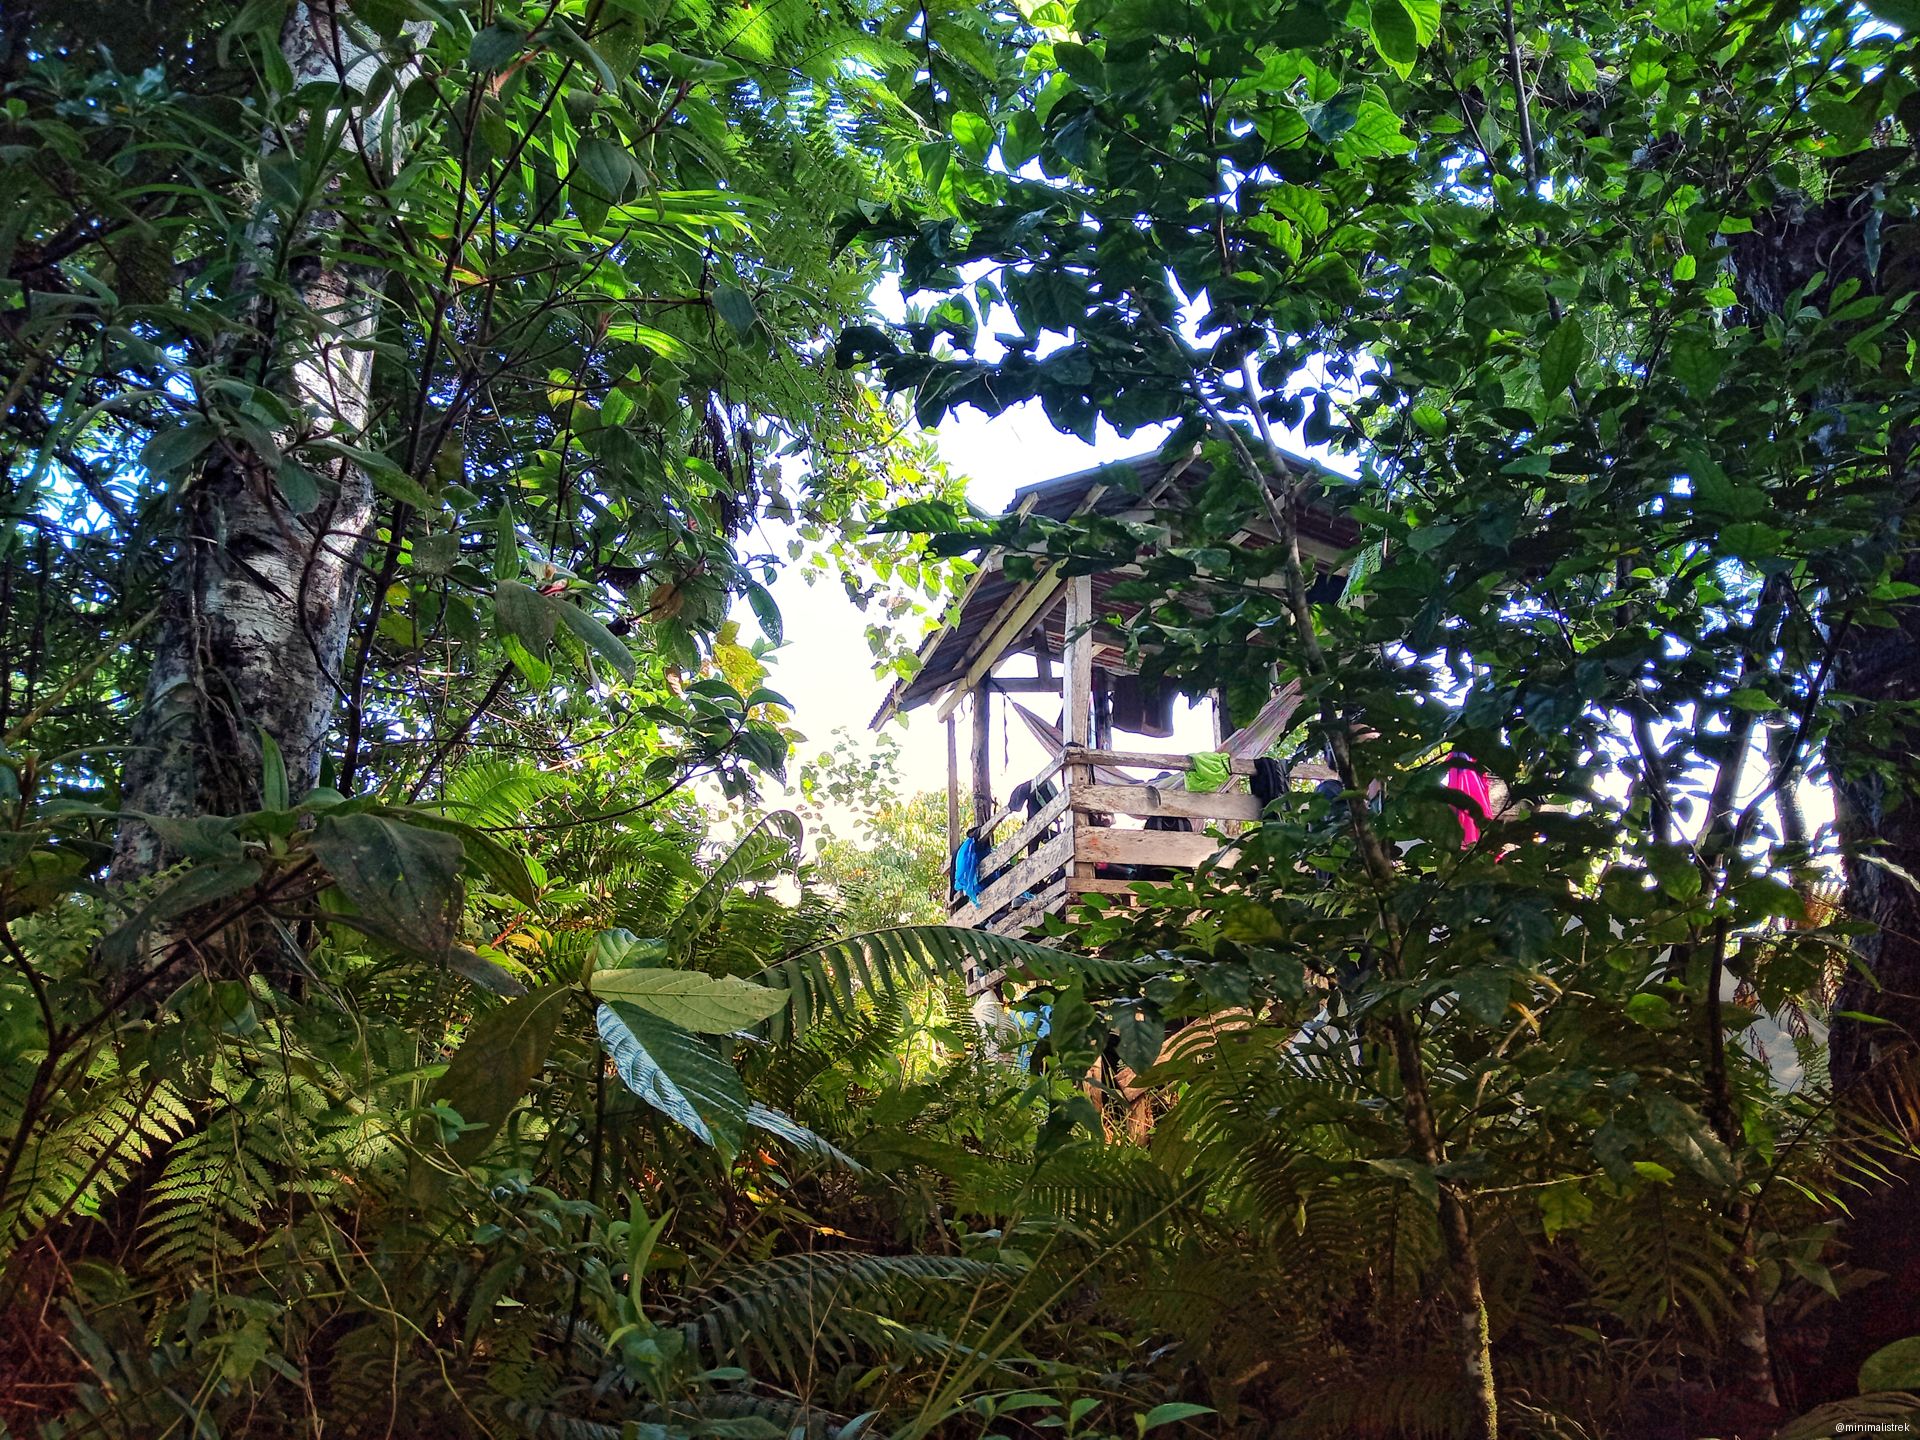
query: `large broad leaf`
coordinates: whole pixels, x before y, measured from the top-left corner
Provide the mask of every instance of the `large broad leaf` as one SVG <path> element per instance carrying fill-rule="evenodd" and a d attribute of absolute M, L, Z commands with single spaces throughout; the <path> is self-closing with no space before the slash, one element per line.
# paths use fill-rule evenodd
<path fill-rule="evenodd" d="M 458 874 L 464 851 L 459 837 L 372 814 L 330 815 L 322 815 L 307 843 L 357 910 L 359 923 L 380 938 L 406 951 L 436 959 L 446 956 L 455 938 L 455 921 L 463 898 Z"/>
<path fill-rule="evenodd" d="M 471 1126 L 447 1147 L 451 1158 L 464 1167 L 479 1158 L 526 1091 L 548 1055 L 569 994 L 569 987 L 554 985 L 526 995 L 485 1014 L 470 1025 L 464 1041 L 430 1091 L 430 1097 L 455 1109 Z"/>
<path fill-rule="evenodd" d="M 405 816 L 406 823 L 453 835 L 460 840 L 467 862 L 512 897 L 529 906 L 537 902 L 540 894 L 525 860 L 478 827 L 434 811 L 408 809 L 397 813 Z"/>
<path fill-rule="evenodd" d="M 1896 1341 L 1874 1352 L 1862 1365 L 1859 1377 L 1859 1388 L 1862 1393 L 1901 1390 L 1920 1390 L 1920 1335 Z"/>
<path fill-rule="evenodd" d="M 1576 376 L 1579 367 L 1587 355 L 1588 344 L 1584 329 L 1578 316 L 1569 315 L 1560 320 L 1542 347 L 1540 359 L 1540 379 L 1543 393 L 1551 399 L 1566 391 Z"/>
<path fill-rule="evenodd" d="M 729 1153 L 738 1152 L 747 1127 L 748 1101 L 739 1074 L 713 1043 L 632 1005 L 615 1002 L 600 1005 L 596 1015 L 599 1033 L 622 1081 L 637 1095 L 701 1139 Z"/>
<path fill-rule="evenodd" d="M 786 1006 L 788 998 L 784 991 L 734 977 L 667 969 L 631 968 L 598 970 L 589 981 L 589 989 L 602 1000 L 630 1002 L 691 1032 L 725 1034 L 760 1022 Z"/>
<path fill-rule="evenodd" d="M 501 632 L 519 641 L 534 658 L 543 658 L 549 648 L 559 617 L 556 602 L 551 598 L 516 580 L 506 579 L 497 583 L 495 593 L 495 616 Z"/>
<path fill-rule="evenodd" d="M 632 681 L 637 673 L 637 664 L 631 651 L 603 622 L 579 607 L 563 603 L 556 606 L 558 616 L 579 639 L 611 664 L 624 680 Z"/>

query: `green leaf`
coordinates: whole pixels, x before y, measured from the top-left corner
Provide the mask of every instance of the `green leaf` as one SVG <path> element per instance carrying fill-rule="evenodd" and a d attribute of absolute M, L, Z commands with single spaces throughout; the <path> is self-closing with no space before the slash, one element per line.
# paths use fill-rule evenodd
<path fill-rule="evenodd" d="M 754 615 L 769 643 L 778 646 L 783 642 L 784 634 L 782 616 L 774 597 L 765 587 L 757 583 L 749 583 L 745 593 Z"/>
<path fill-rule="evenodd" d="M 735 977 L 667 969 L 623 968 L 597 970 L 589 979 L 589 989 L 602 1000 L 631 1002 L 691 1032 L 723 1035 L 764 1020 L 786 1006 L 786 992 Z"/>
<path fill-rule="evenodd" d="M 1560 321 L 1542 347 L 1539 368 L 1542 390 L 1550 398 L 1566 393 L 1588 353 L 1587 338 L 1578 316 L 1568 314 Z"/>
<path fill-rule="evenodd" d="M 355 17 L 363 22 L 383 39 L 392 40 L 400 35 L 410 10 L 406 0 L 349 0 L 349 8 Z"/>
<path fill-rule="evenodd" d="M 1402 5 L 1414 22 L 1418 43 L 1423 47 L 1433 42 L 1439 33 L 1442 16 L 1441 0 L 1401 0 Z"/>
<path fill-rule="evenodd" d="M 477 1161 L 526 1091 L 550 1051 L 571 990 L 567 986 L 555 985 L 541 988 L 482 1015 L 467 1027 L 466 1037 L 429 1093 L 431 1099 L 447 1104 L 472 1125 L 446 1147 L 454 1161 L 464 1167 Z"/>
<path fill-rule="evenodd" d="M 262 729 L 260 735 L 262 754 L 262 791 L 264 808 L 271 811 L 286 811 L 291 805 L 288 778 L 283 756 L 279 746 L 272 736 Z"/>
<path fill-rule="evenodd" d="M 448 967 L 487 992 L 506 997 L 518 997 L 527 993 L 525 985 L 511 970 L 467 947 L 456 945 L 450 948 L 445 957 Z"/>
<path fill-rule="evenodd" d="M 714 307 L 724 321 L 741 337 L 748 336 L 760 320 L 752 298 L 740 287 L 723 283 L 715 288 L 713 296 Z"/>
<path fill-rule="evenodd" d="M 552 597 L 545 596 L 516 580 L 501 580 L 495 588 L 495 615 L 500 632 L 518 640 L 534 658 L 544 659 L 559 620 L 558 607 Z"/>
<path fill-rule="evenodd" d="M 671 946 L 664 938 L 638 937 L 628 930 L 616 928 L 602 931 L 594 938 L 593 951 L 595 968 L 606 967 L 616 968 L 652 965 L 670 958 Z"/>
<path fill-rule="evenodd" d="M 296 516 L 308 514 L 318 507 L 322 492 L 322 480 L 311 471 L 289 458 L 283 457 L 276 468 L 276 483 L 289 511 Z"/>
<path fill-rule="evenodd" d="M 1111 1021 L 1117 1036 L 1117 1057 L 1121 1065 L 1138 1076 L 1151 1068 L 1158 1060 L 1166 1036 L 1166 1024 L 1158 1007 L 1150 1002 L 1123 1001 L 1114 1006 Z"/>
<path fill-rule="evenodd" d="M 603 202 L 616 205 L 624 199 L 635 178 L 633 161 L 625 148 L 602 138 L 592 137 L 581 141 L 575 154 L 575 163 L 578 170 Z"/>
<path fill-rule="evenodd" d="M 1732 1159 L 1725 1146 L 1697 1110 L 1683 1102 L 1658 1091 L 1648 1091 L 1643 1100 L 1650 1130 L 1662 1139 L 1687 1166 L 1708 1183 L 1721 1186 L 1733 1184 L 1735 1177 Z"/>
<path fill-rule="evenodd" d="M 1437 1207 L 1439 1199 L 1438 1182 L 1431 1167 L 1407 1157 L 1361 1157 L 1362 1164 L 1403 1181 L 1426 1204 Z"/>
<path fill-rule="evenodd" d="M 1877 18 L 1909 34 L 1920 31 L 1920 0 L 1866 0 L 1866 8 Z"/>
<path fill-rule="evenodd" d="M 501 582 L 517 579 L 522 572 L 522 562 L 515 516 L 511 503 L 505 503 L 495 521 L 496 534 L 493 573 L 495 580 Z"/>
<path fill-rule="evenodd" d="M 501 69 L 521 51 L 526 41 L 526 33 L 517 26 L 501 19 L 477 31 L 470 43 L 467 58 L 468 65 L 476 71 L 487 72 Z"/>
<path fill-rule="evenodd" d="M 502 890 L 529 907 L 539 901 L 539 891 L 525 860 L 489 834 L 475 826 L 432 810 L 409 808 L 398 813 L 406 823 L 453 835 L 460 840 L 466 862 Z"/>
<path fill-rule="evenodd" d="M 257 884 L 263 873 L 260 865 L 251 859 L 213 861 L 194 865 L 160 891 L 143 909 L 101 941 L 102 958 L 119 967 L 135 959 L 140 939 L 153 925 L 184 916 L 239 894 Z"/>
<path fill-rule="evenodd" d="M 1419 49 L 1418 31 L 1414 18 L 1400 0 L 1372 0 L 1370 30 L 1375 47 L 1381 56 L 1403 76 L 1409 74 Z"/>
<path fill-rule="evenodd" d="M 1164 1425 L 1216 1413 L 1211 1407 L 1187 1402 L 1167 1402 L 1155 1406 L 1142 1416 L 1137 1417 L 1137 1426 L 1139 1433 L 1143 1434 Z"/>
<path fill-rule="evenodd" d="M 1903 1390 L 1920 1390 L 1920 1335 L 1896 1341 L 1874 1352 L 1862 1365 L 1859 1374 L 1859 1389 L 1863 1393 Z"/>
<path fill-rule="evenodd" d="M 1488 1025 L 1498 1025 L 1505 1017 L 1511 985 L 1511 976 L 1504 971 L 1484 966 L 1461 972 L 1453 978 L 1454 987 L 1467 1011 L 1482 1023 Z"/>
<path fill-rule="evenodd" d="M 434 499 L 419 482 L 398 467 L 390 464 L 370 464 L 366 468 L 376 490 L 396 502 L 416 510 L 429 511 L 437 508 Z"/>
<path fill-rule="evenodd" d="M 579 606 L 553 600 L 553 606 L 560 620 L 589 647 L 613 665 L 624 680 L 632 681 L 637 673 L 637 664 L 630 648 L 601 621 Z"/>
<path fill-rule="evenodd" d="M 1578 1230 L 1591 1218 L 1594 1211 L 1593 1201 L 1575 1181 L 1567 1180 L 1549 1186 L 1541 1191 L 1539 1200 L 1545 1236 L 1551 1242 L 1562 1230 Z"/>
<path fill-rule="evenodd" d="M 1648 866 L 1663 892 L 1676 900 L 1689 901 L 1700 895 L 1702 885 L 1701 873 L 1692 853 L 1687 847 L 1679 845 L 1651 846 L 1647 856 Z"/>
<path fill-rule="evenodd" d="M 1054 60 L 1061 70 L 1082 89 L 1097 90 L 1103 88 L 1105 83 L 1105 63 L 1085 44 L 1061 40 L 1054 44 Z"/>
<path fill-rule="evenodd" d="M 949 129 L 956 142 L 976 161 L 984 160 L 992 148 L 996 138 L 994 127 L 985 117 L 970 111 L 958 111 L 949 118 Z"/>
<path fill-rule="evenodd" d="M 634 1093 L 705 1142 L 729 1154 L 737 1153 L 747 1126 L 748 1101 L 738 1073 L 711 1042 L 634 1006 L 616 1002 L 599 1006 L 596 1019 L 602 1042 L 622 1081 Z"/>
<path fill-rule="evenodd" d="M 456 921 L 463 897 L 458 875 L 463 849 L 456 836 L 372 814 L 322 814 L 308 840 L 309 847 L 357 910 L 359 919 L 373 934 L 405 951 L 433 959 L 445 958 L 454 941 Z"/>
<path fill-rule="evenodd" d="M 816 1158 L 827 1160 L 855 1173 L 864 1173 L 865 1167 L 840 1148 L 784 1113 L 753 1101 L 748 1107 L 747 1121 L 750 1126 L 780 1138 L 795 1148 Z"/>
<path fill-rule="evenodd" d="M 214 428 L 203 419 L 195 418 L 175 429 L 159 432 L 148 441 L 141 451 L 140 463 L 155 476 L 165 478 L 182 473 L 210 448 L 217 437 Z"/>
<path fill-rule="evenodd" d="M 1716 388 L 1725 363 L 1725 354 L 1716 347 L 1710 337 L 1695 334 L 1685 337 L 1675 343 L 1669 364 L 1673 374 L 1696 398 L 1704 398 Z"/>

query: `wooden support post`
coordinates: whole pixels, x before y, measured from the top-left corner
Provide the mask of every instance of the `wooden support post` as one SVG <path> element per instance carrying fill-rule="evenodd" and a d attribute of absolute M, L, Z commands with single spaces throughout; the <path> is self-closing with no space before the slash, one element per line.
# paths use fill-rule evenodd
<path fill-rule="evenodd" d="M 1062 729 L 1066 745 L 1091 748 L 1092 666 L 1093 639 L 1090 629 L 1093 618 L 1092 576 L 1071 577 L 1066 583 L 1065 652 L 1062 681 L 1064 711 Z"/>
<path fill-rule="evenodd" d="M 947 787 L 946 796 L 947 846 L 950 859 L 957 852 L 961 837 L 959 793 L 957 723 L 951 715 L 945 722 L 947 760 Z"/>
<path fill-rule="evenodd" d="M 1062 670 L 1062 733 L 1070 756 L 1074 747 L 1084 750 L 1092 746 L 1092 662 L 1093 640 L 1090 628 L 1093 617 L 1092 576 L 1076 576 L 1066 581 L 1065 641 Z M 1069 880 L 1094 878 L 1094 863 L 1078 858 L 1086 850 L 1085 841 L 1091 829 L 1087 816 L 1076 809 L 1073 813 L 1073 858 L 1067 868 Z M 1063 783 L 1069 796 L 1093 783 L 1093 771 L 1090 763 L 1069 763 L 1063 770 Z"/>
<path fill-rule="evenodd" d="M 982 826 L 992 816 L 994 809 L 991 780 L 990 749 L 991 727 L 990 680 L 984 679 L 973 688 L 972 785 L 973 825 Z"/>
<path fill-rule="evenodd" d="M 1113 718 L 1111 689 L 1112 677 L 1109 672 L 1095 672 L 1093 691 L 1093 742 L 1095 749 L 1113 749 Z"/>

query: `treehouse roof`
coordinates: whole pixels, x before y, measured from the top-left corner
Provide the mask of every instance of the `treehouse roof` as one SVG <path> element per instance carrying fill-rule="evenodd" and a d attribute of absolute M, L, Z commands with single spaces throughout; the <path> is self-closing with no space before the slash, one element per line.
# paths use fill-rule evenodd
<path fill-rule="evenodd" d="M 1005 547 L 989 549 L 965 591 L 918 649 L 920 667 L 912 677 L 895 682 L 871 723 L 874 728 L 941 695 L 952 686 L 976 684 L 1000 656 L 1022 650 L 1037 633 L 1052 656 L 1063 652 L 1066 620 L 1060 594 L 1062 576 L 1048 567 L 1031 579 L 1012 579 L 1004 570 Z M 1197 452 L 1168 458 L 1157 452 L 1108 463 L 1017 489 L 1007 515 L 1028 515 L 1062 521 L 1088 515 L 1144 520 L 1169 503 L 1200 488 L 1209 471 Z M 1358 528 L 1344 515 L 1324 505 L 1307 504 L 1299 516 L 1303 550 L 1331 568 L 1357 540 Z M 1092 577 L 1096 609 L 1130 619 L 1140 608 L 1137 603 L 1109 599 L 1109 591 L 1132 567 L 1119 567 Z M 1095 664 L 1111 673 L 1131 670 L 1119 646 L 1096 639 Z M 1257 548 L 1276 539 L 1269 520 L 1262 514 L 1249 517 L 1242 531 L 1245 543 Z M 1321 463 L 1288 451 L 1287 458 L 1298 469 L 1339 485 L 1347 480 Z"/>

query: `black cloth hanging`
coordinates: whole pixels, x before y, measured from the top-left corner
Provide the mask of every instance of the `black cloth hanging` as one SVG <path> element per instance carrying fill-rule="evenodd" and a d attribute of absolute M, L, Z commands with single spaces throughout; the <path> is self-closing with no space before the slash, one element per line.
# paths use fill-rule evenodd
<path fill-rule="evenodd" d="M 1287 790 L 1287 778 L 1285 769 L 1277 760 L 1263 757 L 1255 760 L 1250 782 L 1251 791 L 1263 810 Z"/>
<path fill-rule="evenodd" d="M 1110 677 L 1112 723 L 1115 729 L 1159 739 L 1170 738 L 1173 734 L 1173 713 L 1175 694 L 1171 687 L 1145 682 L 1138 675 L 1116 674 Z"/>

